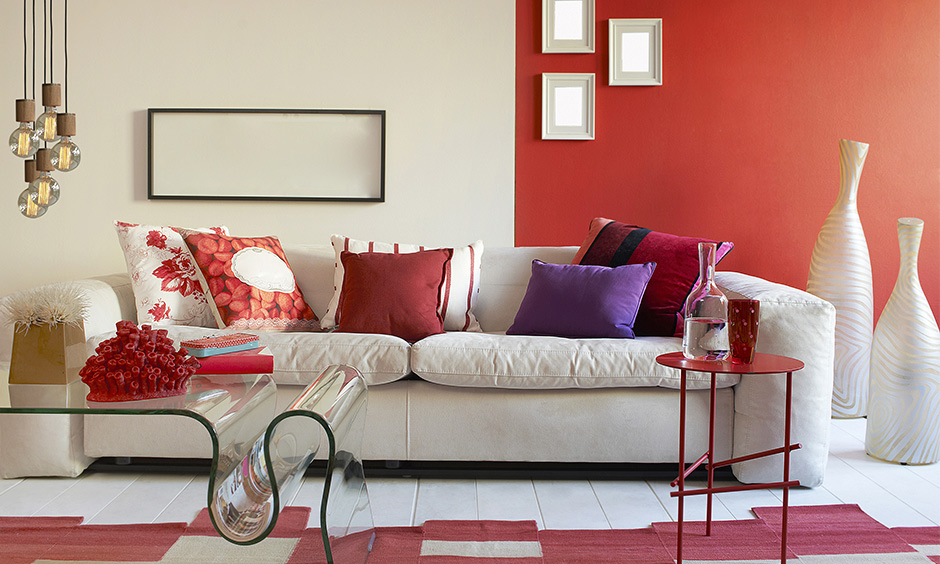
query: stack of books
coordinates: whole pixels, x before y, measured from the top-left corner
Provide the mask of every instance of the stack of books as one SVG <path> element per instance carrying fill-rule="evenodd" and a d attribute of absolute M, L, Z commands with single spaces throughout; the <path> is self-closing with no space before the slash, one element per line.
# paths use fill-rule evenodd
<path fill-rule="evenodd" d="M 273 372 L 274 366 L 274 357 L 266 347 L 260 346 L 259 336 L 243 333 L 236 333 L 183 341 L 180 345 L 199 361 L 200 367 L 196 370 L 196 374 L 236 374 L 269 373 Z"/>

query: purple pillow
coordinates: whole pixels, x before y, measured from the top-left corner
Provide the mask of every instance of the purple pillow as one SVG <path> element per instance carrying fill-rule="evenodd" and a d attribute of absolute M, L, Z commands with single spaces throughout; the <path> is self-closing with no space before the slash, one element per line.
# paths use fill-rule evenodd
<path fill-rule="evenodd" d="M 559 265 L 533 260 L 532 272 L 525 295 L 511 327 L 506 334 L 555 336 L 574 338 L 634 338 L 633 325 L 647 285 L 657 265 L 653 262 L 612 267 L 588 265 Z"/>

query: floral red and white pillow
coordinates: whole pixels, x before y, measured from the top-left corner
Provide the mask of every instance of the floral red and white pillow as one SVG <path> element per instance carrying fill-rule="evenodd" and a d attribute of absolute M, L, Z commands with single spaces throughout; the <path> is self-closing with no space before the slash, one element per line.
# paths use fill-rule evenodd
<path fill-rule="evenodd" d="M 479 292 L 480 268 L 484 248 L 482 241 L 477 241 L 468 246 L 453 248 L 452 256 L 445 264 L 445 278 L 441 291 L 439 311 L 444 319 L 444 331 L 482 331 L 479 323 L 472 311 Z M 367 252 L 386 253 L 410 253 L 434 249 L 423 246 L 358 240 L 332 234 L 331 242 L 335 252 L 336 259 L 334 271 L 334 294 L 321 321 L 321 327 L 326 330 L 335 328 L 339 322 L 337 312 L 342 292 L 344 277 L 344 270 L 341 258 L 342 251 L 357 253 Z"/>
<path fill-rule="evenodd" d="M 200 283 L 192 257 L 180 233 L 171 227 L 137 224 L 115 221 L 114 224 L 125 259 L 135 298 L 138 324 L 189 325 L 193 326 L 216 327 L 216 322 L 212 307 Z M 192 230 L 211 233 L 228 234 L 225 226 Z"/>
<path fill-rule="evenodd" d="M 196 263 L 200 279 L 208 289 L 214 304 L 212 310 L 219 328 L 235 329 L 305 331 L 319 330 L 319 320 L 305 301 L 277 237 L 231 237 L 222 233 L 182 230 L 181 233 Z"/>

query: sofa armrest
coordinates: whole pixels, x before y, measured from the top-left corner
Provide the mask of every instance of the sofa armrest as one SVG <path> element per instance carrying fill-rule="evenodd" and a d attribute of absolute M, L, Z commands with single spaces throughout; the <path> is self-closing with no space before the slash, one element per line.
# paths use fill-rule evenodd
<path fill-rule="evenodd" d="M 735 272 L 716 272 L 716 282 L 729 298 L 743 298 L 761 300 L 757 351 L 791 357 L 804 361 L 805 368 L 793 374 L 791 441 L 801 443 L 803 448 L 791 454 L 791 479 L 800 480 L 803 486 L 814 487 L 822 483 L 828 458 L 835 338 L 835 307 L 828 302 L 801 290 Z M 745 375 L 735 389 L 735 408 L 734 457 L 783 446 L 786 378 L 782 376 Z M 782 479 L 782 454 L 735 465 L 734 471 L 739 480 L 748 483 L 776 481 Z"/>
<path fill-rule="evenodd" d="M 86 337 L 114 330 L 116 322 L 123 320 L 136 321 L 136 307 L 132 288 L 129 277 L 125 272 L 105 276 L 73 281 L 82 291 L 87 300 L 88 307 L 84 326 Z M 2 317 L 0 321 L 0 367 L 8 368 L 11 359 L 13 335 L 15 328 L 8 318 Z"/>

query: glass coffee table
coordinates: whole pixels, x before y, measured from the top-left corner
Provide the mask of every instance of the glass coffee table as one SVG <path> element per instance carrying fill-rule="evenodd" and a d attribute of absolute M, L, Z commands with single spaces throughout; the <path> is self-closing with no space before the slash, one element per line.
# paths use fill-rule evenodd
<path fill-rule="evenodd" d="M 88 387 L 80 381 L 65 385 L 10 384 L 9 402 L 0 405 L 0 413 L 171 415 L 189 417 L 201 423 L 208 431 L 212 444 L 213 458 L 208 487 L 208 506 L 212 523 L 221 536 L 236 544 L 255 544 L 270 535 L 279 512 L 300 487 L 305 471 L 318 454 L 328 460 L 319 516 L 327 562 L 366 562 L 374 537 L 374 526 L 360 455 L 367 400 L 367 385 L 358 370 L 348 366 L 331 365 L 280 414 L 275 413 L 276 387 L 269 374 L 197 375 L 189 379 L 187 394 L 173 397 L 122 402 L 87 402 Z"/>

